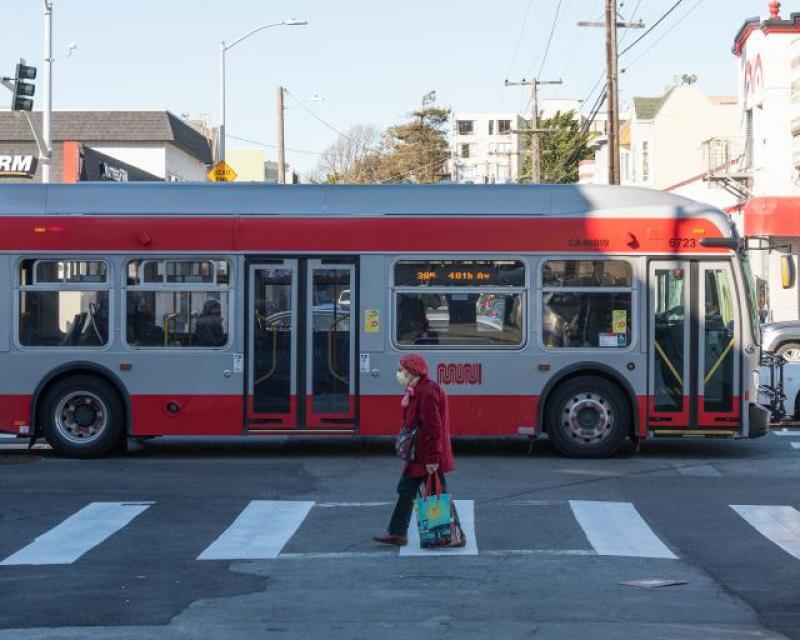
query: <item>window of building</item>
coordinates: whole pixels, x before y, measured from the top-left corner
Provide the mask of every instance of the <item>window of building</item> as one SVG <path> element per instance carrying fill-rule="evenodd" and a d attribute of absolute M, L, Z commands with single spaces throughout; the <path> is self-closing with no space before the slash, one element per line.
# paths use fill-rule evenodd
<path fill-rule="evenodd" d="M 109 342 L 109 322 L 110 288 L 107 263 L 96 260 L 55 259 L 41 260 L 28 259 L 21 263 L 19 273 L 18 337 L 20 345 L 27 347 L 103 347 Z"/>
<path fill-rule="evenodd" d="M 474 132 L 474 121 L 470 120 L 458 120 L 457 123 L 458 135 L 472 135 Z"/>
<path fill-rule="evenodd" d="M 401 347 L 494 347 L 517 348 L 524 344 L 525 291 L 525 266 L 520 260 L 433 260 L 401 260 L 396 263 L 394 275 L 395 293 L 395 343 Z"/>
<path fill-rule="evenodd" d="M 505 135 L 510 134 L 511 130 L 511 120 L 497 120 L 498 128 L 498 135 Z"/>
<path fill-rule="evenodd" d="M 229 337 L 229 302 L 230 266 L 228 262 L 216 260 L 137 260 L 128 263 L 126 273 L 126 341 L 129 346 L 136 348 L 220 348 L 227 345 Z"/>
<path fill-rule="evenodd" d="M 488 135 L 493 135 L 494 133 L 494 120 L 489 120 L 488 123 Z"/>
<path fill-rule="evenodd" d="M 470 145 L 468 144 L 461 144 L 460 147 L 460 157 L 463 158 L 469 158 L 470 156 Z"/>
<path fill-rule="evenodd" d="M 643 182 L 649 181 L 650 173 L 649 169 L 650 159 L 650 151 L 649 142 L 643 140 L 642 145 L 642 178 Z"/>
<path fill-rule="evenodd" d="M 633 274 L 630 263 L 619 260 L 552 260 L 544 263 L 542 271 L 542 317 L 543 341 L 547 348 L 594 348 L 598 347 L 619 348 L 629 347 L 632 338 Z"/>

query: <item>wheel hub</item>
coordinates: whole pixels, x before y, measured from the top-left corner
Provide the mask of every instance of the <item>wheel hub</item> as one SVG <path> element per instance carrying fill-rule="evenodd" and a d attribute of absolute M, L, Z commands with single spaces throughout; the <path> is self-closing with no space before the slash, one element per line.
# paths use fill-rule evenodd
<path fill-rule="evenodd" d="M 584 392 L 573 395 L 566 403 L 563 412 L 563 418 L 565 430 L 570 437 L 588 444 L 594 444 L 600 442 L 606 438 L 612 430 L 614 422 L 614 417 L 611 404 L 602 395 L 592 392 Z"/>
<path fill-rule="evenodd" d="M 55 425 L 60 435 L 70 442 L 86 444 L 99 438 L 106 429 L 108 422 L 108 410 L 104 400 L 89 391 L 77 391 L 64 396 L 59 402 L 55 411 Z"/>

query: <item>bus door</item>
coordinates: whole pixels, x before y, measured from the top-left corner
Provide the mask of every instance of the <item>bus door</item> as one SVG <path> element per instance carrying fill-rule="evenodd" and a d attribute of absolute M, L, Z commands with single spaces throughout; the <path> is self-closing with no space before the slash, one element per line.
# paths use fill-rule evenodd
<path fill-rule="evenodd" d="M 353 375 L 355 352 L 354 324 L 350 318 L 350 302 L 354 299 L 355 267 L 353 261 L 302 259 L 260 260 L 249 267 L 248 316 L 249 320 L 247 401 L 248 405 L 248 432 L 270 432 L 278 430 L 298 430 L 353 431 L 355 422 L 355 383 Z"/>
<path fill-rule="evenodd" d="M 724 262 L 686 261 L 651 261 L 649 267 L 649 332 L 648 421 L 652 429 L 661 429 L 693 427 L 730 429 L 738 427 L 741 415 L 739 400 L 739 321 L 733 280 L 730 265 Z"/>

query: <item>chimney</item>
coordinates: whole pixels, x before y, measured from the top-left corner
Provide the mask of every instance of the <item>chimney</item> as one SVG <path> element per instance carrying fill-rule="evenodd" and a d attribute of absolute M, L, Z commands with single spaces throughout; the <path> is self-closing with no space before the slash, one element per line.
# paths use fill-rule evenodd
<path fill-rule="evenodd" d="M 769 9 L 770 13 L 769 20 L 779 20 L 780 18 L 779 11 L 780 13 L 781 3 L 777 0 L 772 0 L 769 4 Z"/>

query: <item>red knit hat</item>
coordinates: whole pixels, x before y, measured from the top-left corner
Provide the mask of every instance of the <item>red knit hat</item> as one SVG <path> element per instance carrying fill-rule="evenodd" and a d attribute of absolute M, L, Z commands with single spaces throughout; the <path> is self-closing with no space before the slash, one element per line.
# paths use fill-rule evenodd
<path fill-rule="evenodd" d="M 422 377 L 428 375 L 429 371 L 426 360 L 420 355 L 416 354 L 410 354 L 403 356 L 400 360 L 400 365 L 413 376 Z"/>

